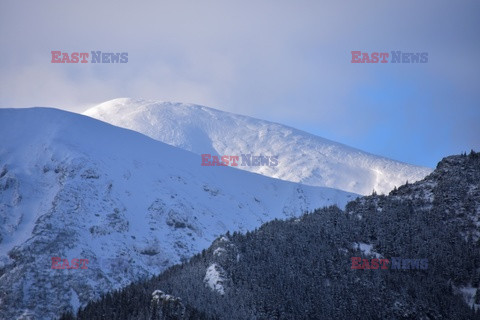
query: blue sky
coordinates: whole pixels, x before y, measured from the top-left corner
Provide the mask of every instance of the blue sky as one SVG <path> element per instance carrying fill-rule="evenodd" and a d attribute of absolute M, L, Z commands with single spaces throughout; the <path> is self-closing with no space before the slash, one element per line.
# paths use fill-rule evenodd
<path fill-rule="evenodd" d="M 140 1 L 93 1 L 71 2 L 45 1 L 1 1 L 0 6 L 0 107 L 50 106 L 80 112 L 98 103 L 118 97 L 128 97 L 189 102 L 282 123 L 373 153 L 410 163 L 432 167 L 444 156 L 480 148 L 480 18 L 480 2 L 476 1 L 330 1 L 273 1 Z M 51 64 L 51 50 L 86 52 L 97 50 L 108 52 L 128 52 L 129 62 L 125 64 Z M 351 64 L 351 53 L 354 49 L 364 52 L 428 52 L 428 64 Z"/>

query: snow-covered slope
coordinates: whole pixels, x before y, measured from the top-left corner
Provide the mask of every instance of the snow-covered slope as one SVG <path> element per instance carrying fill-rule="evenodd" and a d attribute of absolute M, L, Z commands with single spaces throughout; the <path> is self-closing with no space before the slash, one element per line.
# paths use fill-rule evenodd
<path fill-rule="evenodd" d="M 0 319 L 13 319 L 21 315 L 26 319 L 30 315 L 50 319 L 58 316 L 61 307 L 68 305 L 76 307 L 106 291 L 120 287 L 140 277 L 157 273 L 207 247 L 219 235 L 229 230 L 250 230 L 269 220 L 288 217 L 325 205 L 336 204 L 342 207 L 356 196 L 347 192 L 321 187 L 306 186 L 227 167 L 202 167 L 199 155 L 154 140 L 134 131 L 123 129 L 85 116 L 48 108 L 0 109 Z M 52 256 L 67 259 L 89 259 L 88 269 L 52 270 Z M 200 107 L 184 107 L 187 116 L 193 110 L 200 112 L 214 112 Z M 183 129 L 197 130 L 194 125 Z"/>
<path fill-rule="evenodd" d="M 232 155 L 251 154 L 255 155 L 278 156 L 278 166 L 239 166 L 238 168 L 289 181 L 315 186 L 324 186 L 362 194 L 370 194 L 374 189 L 380 193 L 387 193 L 396 186 L 400 186 L 407 181 L 412 182 L 424 178 L 432 169 L 410 165 L 374 155 L 283 125 L 234 114 L 196 105 L 122 98 L 109 101 L 87 110 L 84 114 L 118 126 L 138 131 L 152 138 L 199 154 Z"/>

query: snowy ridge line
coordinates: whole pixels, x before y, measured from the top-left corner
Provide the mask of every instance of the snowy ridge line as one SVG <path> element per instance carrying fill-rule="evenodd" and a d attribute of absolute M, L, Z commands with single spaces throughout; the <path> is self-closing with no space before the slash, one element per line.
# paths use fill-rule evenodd
<path fill-rule="evenodd" d="M 271 220 L 290 218 L 323 206 L 337 205 L 343 207 L 358 195 L 331 188 L 308 186 L 228 167 L 211 170 L 201 166 L 201 156 L 150 138 L 138 132 L 121 128 L 82 115 L 49 108 L 0 109 L 0 222 L 0 289 L 2 302 L 0 306 L 0 319 L 15 319 L 25 312 L 39 319 L 54 319 L 62 308 L 76 308 L 108 291 L 117 289 L 133 281 L 159 273 L 172 265 L 185 261 L 211 244 L 214 239 L 228 231 L 248 232 Z M 52 269 L 52 257 L 89 260 L 88 269 Z"/>
<path fill-rule="evenodd" d="M 252 118 L 197 105 L 138 99 L 121 98 L 105 102 L 84 112 L 88 116 L 125 128 L 139 132 L 157 140 L 198 154 L 229 155 L 247 154 L 252 151 L 255 155 L 278 155 L 277 166 L 237 166 L 236 168 L 284 180 L 315 186 L 324 186 L 364 195 L 371 194 L 373 190 L 379 193 L 387 193 L 397 186 L 403 185 L 406 181 L 413 182 L 421 179 L 430 173 L 432 169 L 408 164 L 378 156 L 280 124 Z"/>

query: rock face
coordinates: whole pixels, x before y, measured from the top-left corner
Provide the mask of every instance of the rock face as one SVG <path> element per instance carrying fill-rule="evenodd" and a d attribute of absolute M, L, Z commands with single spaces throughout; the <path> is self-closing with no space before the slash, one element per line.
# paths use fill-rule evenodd
<path fill-rule="evenodd" d="M 290 217 L 326 205 L 337 204 L 342 207 L 357 195 L 334 189 L 304 186 L 226 167 L 201 167 L 200 156 L 151 139 L 141 134 L 113 126 L 85 116 L 47 108 L 0 110 L 0 319 L 15 319 L 19 317 L 41 319 L 54 319 L 65 309 L 75 310 L 91 299 L 99 298 L 102 293 L 122 287 L 135 280 L 157 274 L 172 265 L 185 260 L 209 246 L 215 238 L 229 230 L 251 230 L 272 219 Z M 68 259 L 70 269 L 52 269 L 52 258 Z M 87 269 L 71 267 L 75 259 L 88 259 Z"/>
<path fill-rule="evenodd" d="M 150 320 L 182 320 L 187 319 L 186 314 L 186 308 L 182 303 L 180 298 L 169 295 L 160 290 L 156 290 L 152 293 L 151 312 Z"/>

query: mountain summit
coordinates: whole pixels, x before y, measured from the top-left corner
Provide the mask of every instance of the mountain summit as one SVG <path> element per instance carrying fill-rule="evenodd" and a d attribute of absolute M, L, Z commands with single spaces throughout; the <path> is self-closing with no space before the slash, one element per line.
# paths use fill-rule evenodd
<path fill-rule="evenodd" d="M 208 247 L 217 236 L 228 231 L 244 231 L 251 230 L 272 219 L 292 217 L 319 207 L 336 204 L 342 207 L 357 195 L 329 188 L 305 186 L 227 167 L 201 167 L 200 156 L 149 138 L 139 133 L 121 128 L 81 115 L 48 108 L 0 109 L 0 319 L 32 318 L 39 319 L 53 319 L 63 307 L 71 306 L 74 310 L 91 299 L 98 298 L 101 293 L 124 286 L 132 281 L 159 273 L 172 264 L 178 263 Z M 88 259 L 87 268 L 55 269 L 57 258 L 71 262 L 77 259 Z"/>
<path fill-rule="evenodd" d="M 237 168 L 284 180 L 315 186 L 329 187 L 359 194 L 369 194 L 374 190 L 380 193 L 386 193 L 408 181 L 413 182 L 423 178 L 433 170 L 428 168 L 411 165 L 378 156 L 283 125 L 197 105 L 126 98 L 121 98 L 105 102 L 86 111 L 85 115 L 125 128 L 140 132 L 154 139 L 198 154 L 227 155 L 254 154 L 252 155 L 278 156 L 278 166 L 238 166 Z"/>

